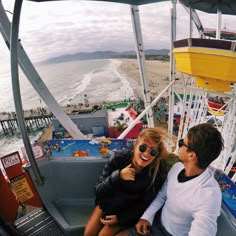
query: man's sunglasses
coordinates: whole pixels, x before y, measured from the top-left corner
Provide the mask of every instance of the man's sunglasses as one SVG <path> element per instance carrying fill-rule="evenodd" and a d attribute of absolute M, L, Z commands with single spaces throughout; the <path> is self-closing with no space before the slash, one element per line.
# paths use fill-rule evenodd
<path fill-rule="evenodd" d="M 178 143 L 180 149 L 183 145 L 184 146 L 191 150 L 195 152 L 193 148 L 190 146 L 184 143 L 184 139 L 180 139 Z"/>
<path fill-rule="evenodd" d="M 154 157 L 158 156 L 160 153 L 159 151 L 151 147 L 150 149 L 146 144 L 142 144 L 140 145 L 139 146 L 139 151 L 143 153 L 148 149 L 149 149 L 149 154 Z"/>

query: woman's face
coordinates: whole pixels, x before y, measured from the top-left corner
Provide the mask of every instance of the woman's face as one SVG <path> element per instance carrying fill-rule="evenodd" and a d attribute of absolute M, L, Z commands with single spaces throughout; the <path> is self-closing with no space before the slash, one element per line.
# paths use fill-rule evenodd
<path fill-rule="evenodd" d="M 157 143 L 151 140 L 146 140 L 140 139 L 136 144 L 134 150 L 134 154 L 133 161 L 134 165 L 138 167 L 139 168 L 143 168 L 147 166 L 153 162 L 156 157 L 157 156 L 152 154 L 155 154 L 158 147 Z"/>

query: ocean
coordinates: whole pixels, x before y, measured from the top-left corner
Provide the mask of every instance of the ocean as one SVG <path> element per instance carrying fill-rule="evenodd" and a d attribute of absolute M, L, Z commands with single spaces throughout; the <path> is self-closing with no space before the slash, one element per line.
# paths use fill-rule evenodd
<path fill-rule="evenodd" d="M 35 66 L 42 79 L 49 89 L 52 94 L 60 105 L 64 106 L 68 104 L 78 104 L 84 102 L 84 95 L 86 94 L 90 103 L 109 102 L 126 99 L 135 95 L 127 75 L 118 69 L 122 62 L 120 60 L 110 59 L 105 59 L 103 60 L 73 61 L 64 63 L 39 65 Z M 37 94 L 31 85 L 20 70 L 20 82 L 22 98 L 22 102 L 24 110 L 37 108 L 46 106 L 43 100 Z M 14 107 L 10 72 L 7 72 L 0 74 L 0 92 L 1 96 L 0 103 L 0 112 L 10 112 L 15 110 Z M 19 133 L 15 135 L 6 137 L 2 135 L 0 137 L 0 157 L 15 151 L 20 151 L 23 143 Z M 40 136 L 41 132 L 35 132 L 34 134 L 30 134 L 31 141 L 34 142 Z M 0 126 L 0 134 L 2 132 Z"/>

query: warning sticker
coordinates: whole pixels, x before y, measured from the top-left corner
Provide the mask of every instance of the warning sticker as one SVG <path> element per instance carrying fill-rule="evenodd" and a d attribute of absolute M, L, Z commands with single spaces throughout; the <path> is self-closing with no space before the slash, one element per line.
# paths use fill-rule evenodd
<path fill-rule="evenodd" d="M 2 158 L 2 162 L 4 167 L 7 168 L 9 167 L 17 164 L 20 163 L 20 159 L 18 155 L 16 154 Z"/>
<path fill-rule="evenodd" d="M 33 197 L 34 196 L 28 183 L 24 175 L 20 175 L 11 179 L 11 184 L 12 188 L 15 193 L 19 198 L 20 201 L 23 202 Z"/>

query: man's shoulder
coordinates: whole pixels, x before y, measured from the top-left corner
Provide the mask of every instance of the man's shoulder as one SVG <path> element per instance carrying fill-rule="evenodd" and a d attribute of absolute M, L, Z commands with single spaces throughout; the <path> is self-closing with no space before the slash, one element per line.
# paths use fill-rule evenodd
<path fill-rule="evenodd" d="M 182 163 L 181 162 L 177 162 L 177 163 L 173 165 L 168 173 L 168 179 L 173 178 L 175 178 L 180 172 L 184 167 Z"/>
<path fill-rule="evenodd" d="M 206 175 L 204 176 L 202 176 L 202 178 L 196 186 L 198 187 L 198 191 L 199 197 L 203 195 L 205 199 L 209 198 L 210 199 L 214 199 L 214 201 L 222 202 L 221 201 L 222 195 L 219 184 L 218 183 L 215 178 L 213 173 L 209 170 L 206 170 L 204 174 Z"/>
<path fill-rule="evenodd" d="M 180 171 L 184 168 L 184 165 L 180 162 L 178 162 L 174 164 L 170 170 L 171 172 Z"/>

